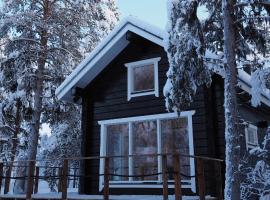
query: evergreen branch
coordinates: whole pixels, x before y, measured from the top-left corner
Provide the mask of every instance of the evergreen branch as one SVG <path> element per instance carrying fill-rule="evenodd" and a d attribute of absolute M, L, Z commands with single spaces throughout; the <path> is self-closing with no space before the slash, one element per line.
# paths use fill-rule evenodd
<path fill-rule="evenodd" d="M 270 2 L 266 0 L 265 1 L 251 2 L 243 2 L 237 3 L 233 6 L 236 7 L 240 7 L 252 5 L 257 5 L 270 6 Z"/>
<path fill-rule="evenodd" d="M 255 16 L 257 17 L 254 16 L 252 17 L 245 17 L 238 19 L 234 22 L 236 24 L 242 21 L 248 20 L 252 19 L 251 20 L 259 19 L 270 20 L 270 16 Z"/>
<path fill-rule="evenodd" d="M 1 126 L 0 127 L 1 132 L 2 131 L 7 130 L 13 133 L 15 133 L 15 129 L 14 129 L 11 127 L 7 125 L 3 125 Z"/>
<path fill-rule="evenodd" d="M 221 0 L 218 0 L 215 7 L 214 11 L 211 13 L 210 17 L 206 20 L 205 21 L 202 28 L 203 31 L 206 32 L 208 25 L 212 23 L 214 19 L 214 17 L 215 17 L 219 7 L 220 7 Z"/>
<path fill-rule="evenodd" d="M 10 41 L 12 42 L 23 41 L 27 41 L 35 43 L 39 45 L 41 45 L 41 43 L 36 40 L 28 38 L 17 38 L 19 39 L 14 39 Z"/>
<path fill-rule="evenodd" d="M 69 54 L 74 58 L 79 60 L 80 58 L 74 55 L 73 53 L 66 49 L 61 47 L 54 47 L 50 48 L 46 51 L 51 51 L 58 50 L 63 51 Z"/>

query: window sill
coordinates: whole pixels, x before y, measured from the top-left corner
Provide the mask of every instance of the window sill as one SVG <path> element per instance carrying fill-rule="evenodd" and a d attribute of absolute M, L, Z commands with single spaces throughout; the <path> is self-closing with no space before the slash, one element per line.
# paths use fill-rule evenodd
<path fill-rule="evenodd" d="M 129 100 L 134 97 L 147 96 L 152 95 L 156 95 L 154 96 L 159 97 L 158 92 L 154 91 L 149 91 L 145 92 L 142 92 L 132 93 L 128 96 L 128 100 Z"/>

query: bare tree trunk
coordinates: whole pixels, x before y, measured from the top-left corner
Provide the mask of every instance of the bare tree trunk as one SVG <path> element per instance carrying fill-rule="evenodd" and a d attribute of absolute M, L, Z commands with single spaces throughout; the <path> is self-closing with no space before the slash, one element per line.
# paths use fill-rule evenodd
<path fill-rule="evenodd" d="M 236 41 L 235 36 L 234 15 L 233 17 L 234 10 L 233 5 L 235 4 L 235 0 L 223 0 L 222 3 L 223 14 L 224 34 L 224 47 L 225 59 L 224 63 L 225 67 L 225 92 L 224 96 L 225 100 L 224 107 L 225 105 L 225 114 L 226 126 L 225 130 L 226 148 L 226 170 L 225 195 L 225 200 L 240 200 L 240 184 L 238 175 L 238 171 L 240 156 L 239 132 L 238 113 L 237 96 L 236 94 L 237 76 L 236 58 L 235 47 Z"/>
<path fill-rule="evenodd" d="M 31 123 L 30 124 L 30 129 L 29 140 L 30 138 L 28 149 L 28 159 L 36 159 L 37 150 L 39 134 L 40 125 L 40 121 L 42 109 L 43 89 L 44 85 L 43 84 L 44 78 L 43 78 L 46 60 L 47 54 L 47 44 L 48 40 L 47 35 L 48 37 L 47 31 L 46 29 L 42 29 L 40 35 L 40 52 L 38 60 L 38 67 L 36 75 L 37 78 L 35 91 L 34 94 L 34 106 Z M 49 0 L 45 0 L 44 3 L 43 12 L 44 12 L 43 16 L 44 23 L 46 23 L 49 16 Z"/>
<path fill-rule="evenodd" d="M 7 176 L 10 177 L 12 174 L 13 163 L 11 163 L 15 160 L 16 154 L 18 143 L 18 136 L 20 131 L 21 121 L 21 108 L 22 104 L 19 98 L 18 100 L 17 98 L 16 103 L 16 109 L 15 124 L 15 128 L 12 139 L 11 160 L 10 158 L 10 160 L 11 162 L 7 172 Z M 10 179 L 6 179 L 8 180 L 5 184 L 8 189 L 6 190 L 9 190 L 10 183 Z"/>

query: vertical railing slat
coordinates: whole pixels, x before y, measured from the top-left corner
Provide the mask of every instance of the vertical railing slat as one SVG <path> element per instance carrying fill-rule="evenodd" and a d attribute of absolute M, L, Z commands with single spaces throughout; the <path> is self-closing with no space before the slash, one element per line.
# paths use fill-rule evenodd
<path fill-rule="evenodd" d="M 174 176 L 175 192 L 175 200 L 182 200 L 181 182 L 180 165 L 180 155 L 178 154 L 174 154 L 173 157 L 174 172 Z"/>
<path fill-rule="evenodd" d="M 4 166 L 3 162 L 0 162 L 0 195 L 1 193 L 2 185 L 3 177 L 3 173 L 4 169 L 3 171 Z"/>
<path fill-rule="evenodd" d="M 33 192 L 34 177 L 35 161 L 29 161 L 28 172 L 27 180 L 27 184 L 26 199 L 28 199 L 26 200 L 31 199 Z"/>
<path fill-rule="evenodd" d="M 197 160 L 197 170 L 198 184 L 199 194 L 200 200 L 205 200 L 205 187 L 204 172 L 203 160 L 199 158 Z"/>
<path fill-rule="evenodd" d="M 223 200 L 223 187 L 222 174 L 221 163 L 220 161 L 216 161 L 217 177 L 218 182 L 217 185 L 217 196 L 219 200 Z"/>
<path fill-rule="evenodd" d="M 66 200 L 67 198 L 67 194 L 68 180 L 67 181 L 68 175 L 68 160 L 65 159 L 63 164 L 63 168 L 62 181 L 62 200 Z"/>
<path fill-rule="evenodd" d="M 103 199 L 105 200 L 109 200 L 109 157 L 106 157 L 105 159 L 104 174 L 104 195 Z"/>
<path fill-rule="evenodd" d="M 167 166 L 167 155 L 165 154 L 163 155 L 162 156 L 162 171 L 163 187 L 163 200 L 168 200 L 168 181 Z"/>
<path fill-rule="evenodd" d="M 10 184 L 11 175 L 13 164 L 14 163 L 10 163 L 10 165 L 8 165 L 8 168 L 5 174 L 5 179 L 4 190 L 4 194 L 7 194 L 9 192 Z"/>
<path fill-rule="evenodd" d="M 76 173 L 77 169 L 75 168 L 74 168 L 73 181 L 73 188 L 75 188 L 76 184 Z"/>
<path fill-rule="evenodd" d="M 39 167 L 36 167 L 35 173 L 35 177 L 34 190 L 34 194 L 38 193 L 39 178 Z"/>
<path fill-rule="evenodd" d="M 58 183 L 58 192 L 62 192 L 62 182 L 63 168 L 61 167 L 59 168 L 58 169 L 58 178 L 59 176 Z"/>

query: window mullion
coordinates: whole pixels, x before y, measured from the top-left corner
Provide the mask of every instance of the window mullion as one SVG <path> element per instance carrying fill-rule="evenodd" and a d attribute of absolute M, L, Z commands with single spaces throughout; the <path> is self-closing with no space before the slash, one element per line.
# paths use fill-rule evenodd
<path fill-rule="evenodd" d="M 132 122 L 130 122 L 128 123 L 129 129 L 129 155 L 133 155 L 133 133 L 132 126 Z M 129 169 L 129 175 L 133 175 L 133 157 L 128 157 Z M 129 177 L 129 181 L 133 181 L 133 177 Z"/>
<path fill-rule="evenodd" d="M 161 140 L 161 124 L 159 118 L 157 121 L 157 153 L 160 154 L 162 153 Z M 159 154 L 158 159 L 158 173 L 161 173 L 162 172 L 162 158 Z M 158 179 L 161 183 L 162 179 L 162 174 L 161 174 L 158 177 Z"/>

